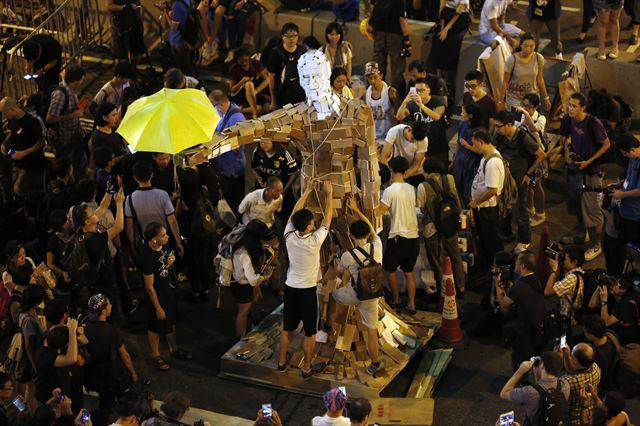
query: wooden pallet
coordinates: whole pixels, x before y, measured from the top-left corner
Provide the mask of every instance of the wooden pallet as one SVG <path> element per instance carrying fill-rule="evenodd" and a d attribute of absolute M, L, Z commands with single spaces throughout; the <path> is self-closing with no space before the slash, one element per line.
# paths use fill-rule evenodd
<path fill-rule="evenodd" d="M 438 382 L 442 376 L 451 359 L 452 355 L 453 349 L 440 349 L 430 351 L 425 354 L 415 374 L 406 396 L 408 398 L 430 398 Z"/>
<path fill-rule="evenodd" d="M 325 370 L 308 379 L 302 379 L 300 368 L 304 362 L 301 346 L 303 337 L 302 333 L 294 333 L 290 347 L 293 352 L 286 372 L 277 371 L 277 360 L 279 348 L 280 327 L 282 319 L 282 304 L 278 307 L 247 335 L 222 356 L 220 376 L 309 395 L 319 396 L 337 385 L 345 386 L 350 397 L 376 398 L 385 387 L 403 370 L 408 363 L 426 344 L 435 332 L 434 324 L 439 324 L 439 313 L 422 312 L 414 317 L 408 317 L 393 311 L 383 300 L 379 304 L 379 311 L 382 316 L 379 327 L 380 347 L 384 368 L 373 376 L 366 373 L 366 368 L 369 363 L 366 347 L 368 335 L 360 320 L 358 311 L 354 308 L 346 309 L 338 315 L 333 327 L 334 332 L 325 343 L 316 343 L 314 363 L 325 362 L 327 366 Z"/>

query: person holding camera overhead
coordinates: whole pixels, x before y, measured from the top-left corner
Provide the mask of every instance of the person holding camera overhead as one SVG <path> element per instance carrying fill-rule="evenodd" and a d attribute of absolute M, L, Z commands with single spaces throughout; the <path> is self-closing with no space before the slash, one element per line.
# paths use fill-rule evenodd
<path fill-rule="evenodd" d="M 587 249 L 584 257 L 586 261 L 593 260 L 602 253 L 600 242 L 604 218 L 599 202 L 597 193 L 584 191 L 582 186 L 602 187 L 602 180 L 600 166 L 600 157 L 607 152 L 611 144 L 604 127 L 600 120 L 586 113 L 587 99 L 582 93 L 577 92 L 571 95 L 568 106 L 568 113 L 563 116 L 559 132 L 563 139 L 567 172 L 567 207 L 568 213 L 576 216 L 578 221 L 576 228 L 569 234 L 562 238 L 562 244 L 582 244 L 590 240 L 592 245 Z M 589 240 L 586 239 L 588 231 Z"/>
<path fill-rule="evenodd" d="M 543 347 L 545 342 L 542 332 L 546 309 L 542 285 L 534 273 L 536 266 L 535 260 L 536 256 L 533 252 L 523 251 L 516 260 L 515 271 L 519 277 L 512 286 L 506 289 L 501 285 L 496 285 L 496 296 L 502 309 L 514 308 L 515 320 L 510 320 L 503 328 L 504 334 L 510 329 L 514 338 L 512 344 L 512 364 L 514 369 L 523 362 L 527 360 Z"/>
<path fill-rule="evenodd" d="M 613 283 L 610 287 L 600 285 L 593 294 L 589 302 L 589 307 L 593 309 L 600 306 L 600 314 L 606 326 L 612 328 L 616 333 L 621 344 L 624 345 L 631 343 L 640 343 L 640 314 L 637 307 L 640 305 L 640 294 L 636 291 L 632 273 L 628 273 Z"/>
<path fill-rule="evenodd" d="M 582 307 L 584 294 L 584 283 L 582 266 L 585 260 L 584 252 L 582 248 L 576 245 L 566 246 L 564 253 L 558 253 L 548 259 L 551 272 L 544 289 L 544 296 L 550 296 L 555 295 L 560 298 L 560 314 L 568 320 L 570 325 L 575 323 L 575 319 L 574 312 L 578 310 Z M 562 261 L 562 270 L 565 272 L 561 280 L 559 275 L 560 261 Z"/>

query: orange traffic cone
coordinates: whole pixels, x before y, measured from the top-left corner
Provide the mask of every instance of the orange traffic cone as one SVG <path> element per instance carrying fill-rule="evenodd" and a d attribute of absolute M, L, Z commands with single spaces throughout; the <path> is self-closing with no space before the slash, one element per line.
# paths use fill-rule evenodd
<path fill-rule="evenodd" d="M 442 277 L 442 281 L 440 284 L 440 297 L 438 309 L 438 312 L 442 313 L 443 307 L 444 306 L 445 290 L 447 280 L 454 282 L 454 279 L 452 271 L 452 264 L 449 256 L 446 256 L 444 260 L 443 270 Z M 455 293 L 455 287 L 454 290 Z"/>
<path fill-rule="evenodd" d="M 549 230 L 547 225 L 544 225 L 541 233 L 538 253 L 536 265 L 536 275 L 542 283 L 546 283 L 550 274 L 550 269 L 545 251 L 550 242 Z"/>
<path fill-rule="evenodd" d="M 439 348 L 465 349 L 469 341 L 461 328 L 458 313 L 455 294 L 454 280 L 448 277 L 445 282 L 444 302 L 442 311 L 441 324 L 436 335 L 431 341 L 432 346 Z M 444 274 L 451 274 L 451 263 L 448 257 L 445 261 L 445 266 L 448 266 L 448 270 L 445 270 Z"/>

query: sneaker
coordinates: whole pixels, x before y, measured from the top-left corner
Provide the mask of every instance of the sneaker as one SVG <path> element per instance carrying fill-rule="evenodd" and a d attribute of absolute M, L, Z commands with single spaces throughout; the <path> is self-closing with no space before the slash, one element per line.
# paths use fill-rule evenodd
<path fill-rule="evenodd" d="M 569 245 L 576 244 L 581 245 L 579 244 L 584 244 L 590 241 L 590 239 L 588 233 L 586 233 L 583 235 L 578 235 L 577 231 L 573 231 L 568 234 L 562 237 L 561 242 L 562 244 Z"/>
<path fill-rule="evenodd" d="M 369 366 L 366 369 L 366 373 L 371 375 L 375 375 L 375 373 L 382 369 L 383 365 L 381 360 L 380 360 L 376 363 L 371 362 Z"/>
<path fill-rule="evenodd" d="M 596 258 L 602 254 L 602 250 L 600 245 L 596 245 L 591 247 L 585 252 L 585 261 L 590 261 Z"/>
<path fill-rule="evenodd" d="M 530 220 L 530 226 L 532 227 L 536 227 L 540 225 L 546 221 L 546 213 L 538 214 L 536 213 Z"/>
<path fill-rule="evenodd" d="M 563 60 L 563 56 L 562 52 L 557 52 L 555 55 L 555 59 L 562 60 Z"/>
<path fill-rule="evenodd" d="M 321 343 L 326 343 L 328 339 L 328 334 L 326 331 L 322 330 L 321 330 L 317 332 L 316 337 L 316 342 Z"/>
<path fill-rule="evenodd" d="M 527 250 L 530 245 L 530 243 L 518 243 L 515 247 L 513 251 L 516 254 L 518 254 L 526 250 Z"/>

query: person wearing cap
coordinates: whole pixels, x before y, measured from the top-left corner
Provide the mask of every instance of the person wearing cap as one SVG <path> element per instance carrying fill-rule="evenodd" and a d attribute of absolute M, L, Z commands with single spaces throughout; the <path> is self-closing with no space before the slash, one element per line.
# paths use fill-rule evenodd
<path fill-rule="evenodd" d="M 33 115 L 24 111 L 12 97 L 4 97 L 0 102 L 0 112 L 8 121 L 9 133 L 0 147 L 0 151 L 12 160 L 17 170 L 17 175 L 14 182 L 13 191 L 23 197 L 29 192 L 36 189 L 43 189 L 46 164 L 44 153 L 43 125 L 40 119 Z"/>
<path fill-rule="evenodd" d="M 349 418 L 343 416 L 347 401 L 347 397 L 339 388 L 335 388 L 328 391 L 324 394 L 323 401 L 326 411 L 323 416 L 317 416 L 312 419 L 312 426 L 350 426 L 351 423 Z"/>
<path fill-rule="evenodd" d="M 96 107 L 105 102 L 108 102 L 117 106 L 121 106 L 122 94 L 125 88 L 129 87 L 130 83 L 135 77 L 133 70 L 130 64 L 126 62 L 122 62 L 115 65 L 114 76 L 106 83 L 101 88 L 94 97 L 93 102 Z M 93 108 L 90 108 L 93 115 L 94 113 Z"/>
<path fill-rule="evenodd" d="M 115 326 L 107 322 L 113 307 L 106 295 L 98 293 L 91 296 L 87 304 L 89 315 L 89 319 L 84 328 L 84 333 L 89 341 L 86 347 L 92 361 L 85 366 L 85 385 L 88 389 L 95 390 L 99 395 L 100 409 L 110 411 L 116 403 L 116 396 L 120 383 L 138 382 L 138 376 L 132 362 L 131 357 L 125 345 L 123 338 Z M 127 372 L 130 377 L 123 377 Z M 117 352 L 117 359 L 113 358 Z"/>
<path fill-rule="evenodd" d="M 397 90 L 386 83 L 382 78 L 382 74 L 376 62 L 368 62 L 365 66 L 365 76 L 369 84 L 365 94 L 365 103 L 372 109 L 376 133 L 376 140 L 383 142 L 388 132 L 395 123 L 395 106 L 398 102 L 398 97 Z"/>
<path fill-rule="evenodd" d="M 551 351 L 547 351 L 542 353 L 539 357 L 534 357 L 529 360 L 522 362 L 516 371 L 503 387 L 500 393 L 502 399 L 519 404 L 523 409 L 528 419 L 535 419 L 538 409 L 539 402 L 541 397 L 540 390 L 547 391 L 555 389 L 559 386 L 562 393 L 565 399 L 566 416 L 568 419 L 569 413 L 569 407 L 568 402 L 570 391 L 568 383 L 563 380 L 558 378 L 563 368 L 563 362 L 562 357 L 559 353 Z M 534 385 L 528 385 L 517 387 L 518 383 L 531 372 L 532 372 Z M 540 424 L 536 422 L 531 424 Z"/>

